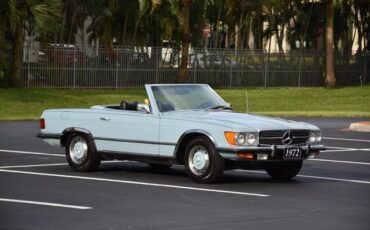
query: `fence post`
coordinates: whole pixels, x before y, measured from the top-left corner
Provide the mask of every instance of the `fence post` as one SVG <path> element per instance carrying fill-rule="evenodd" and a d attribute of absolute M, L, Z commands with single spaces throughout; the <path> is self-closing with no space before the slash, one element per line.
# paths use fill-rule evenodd
<path fill-rule="evenodd" d="M 119 63 L 118 61 L 119 57 L 119 53 L 118 53 L 119 51 L 117 47 L 116 48 L 117 57 L 116 60 L 116 64 L 115 79 L 115 89 L 119 88 L 118 87 L 118 63 Z"/>
<path fill-rule="evenodd" d="M 298 63 L 298 87 L 301 87 L 301 53 L 302 49 L 301 48 L 299 52 Z"/>
<path fill-rule="evenodd" d="M 364 58 L 364 76 L 363 81 L 365 85 L 367 83 L 366 78 L 367 80 L 367 75 L 366 77 L 367 73 L 367 55 L 369 54 L 365 53 Z"/>
<path fill-rule="evenodd" d="M 155 69 L 156 67 L 155 72 L 155 83 L 158 84 L 159 78 L 159 64 L 161 56 L 162 48 L 158 47 L 155 50 Z"/>
<path fill-rule="evenodd" d="M 28 42 L 27 49 L 27 88 L 29 88 L 29 84 L 30 68 L 29 55 L 30 43 L 31 42 Z"/>
<path fill-rule="evenodd" d="M 197 80 L 196 81 L 197 77 L 197 66 L 195 65 L 196 66 L 192 66 L 193 78 L 193 83 L 195 84 Z"/>
<path fill-rule="evenodd" d="M 268 63 L 267 63 L 269 60 L 269 54 L 268 52 L 268 57 L 266 61 L 266 55 L 263 51 L 265 64 L 264 75 L 264 88 L 267 88 L 267 73 Z"/>
<path fill-rule="evenodd" d="M 76 60 L 77 62 L 76 57 L 76 46 L 74 46 L 73 53 L 74 58 L 73 59 L 73 89 L 75 89 L 76 83 Z"/>
<path fill-rule="evenodd" d="M 229 82 L 229 88 L 232 88 L 232 77 L 233 71 L 232 66 L 230 63 L 230 67 Z"/>

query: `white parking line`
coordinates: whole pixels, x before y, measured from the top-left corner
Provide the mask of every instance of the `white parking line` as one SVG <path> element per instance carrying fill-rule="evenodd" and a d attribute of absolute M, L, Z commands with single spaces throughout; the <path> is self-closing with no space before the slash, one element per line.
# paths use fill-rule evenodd
<path fill-rule="evenodd" d="M 326 148 L 331 149 L 347 150 L 357 150 L 354 148 L 341 147 L 331 146 L 326 146 Z"/>
<path fill-rule="evenodd" d="M 357 180 L 345 179 L 341 178 L 325 177 L 318 176 L 304 175 L 300 174 L 296 176 L 299 177 L 308 178 L 317 179 L 326 180 L 337 181 L 353 183 L 368 184 L 370 184 L 370 181 Z M 247 170 L 235 170 L 238 171 L 250 173 L 263 174 L 267 174 L 267 173 L 263 171 Z"/>
<path fill-rule="evenodd" d="M 10 150 L 0 149 L 0 152 L 17 153 L 23 154 L 40 155 L 54 156 L 61 157 L 65 157 L 65 155 L 63 154 L 54 154 L 50 153 L 34 152 L 26 151 Z"/>
<path fill-rule="evenodd" d="M 341 149 L 339 150 L 324 150 L 320 151 L 320 153 L 324 153 L 337 152 L 346 152 L 357 151 L 353 149 Z"/>
<path fill-rule="evenodd" d="M 322 159 L 309 159 L 309 161 L 314 161 L 325 162 L 340 163 L 354 164 L 361 165 L 370 165 L 370 163 L 365 162 L 361 162 L 347 161 L 338 160 Z"/>
<path fill-rule="evenodd" d="M 22 168 L 39 167 L 43 167 L 54 166 L 67 165 L 67 163 L 54 163 L 52 164 L 42 164 L 26 165 L 21 165 L 5 166 L 1 166 L 0 169 L 4 169 L 17 168 Z"/>
<path fill-rule="evenodd" d="M 188 190 L 208 192 L 221 193 L 227 194 L 242 195 L 251 196 L 264 197 L 268 197 L 271 195 L 255 193 L 251 193 L 235 191 L 224 190 L 210 189 L 193 187 L 164 184 L 154 183 L 150 183 L 135 181 L 124 180 L 110 179 L 92 177 L 88 177 L 68 175 L 58 174 L 42 173 L 26 171 L 19 171 L 3 169 L 0 169 L 0 172 L 12 173 L 21 174 L 33 175 L 44 176 L 75 179 L 88 180 L 97 181 L 110 182 L 128 184 L 141 185 L 146 186 L 159 187 L 179 189 Z"/>
<path fill-rule="evenodd" d="M 356 151 L 369 151 L 369 149 L 359 148 L 352 148 L 338 147 L 330 146 L 326 146 L 327 148 L 327 150 L 323 150 L 319 152 L 339 152 Z"/>
<path fill-rule="evenodd" d="M 52 163 L 50 164 L 42 164 L 24 165 L 18 165 L 4 166 L 0 166 L 0 169 L 4 169 L 19 168 L 23 168 L 40 167 L 58 166 L 64 165 L 68 165 L 68 163 Z M 102 164 L 117 163 L 126 162 L 128 161 L 122 160 L 112 160 L 110 161 L 103 161 Z"/>
<path fill-rule="evenodd" d="M 74 209 L 78 209 L 83 210 L 92 209 L 92 207 L 78 206 L 74 205 L 70 205 L 55 203 L 44 202 L 34 201 L 24 200 L 12 199 L 0 198 L 0 201 L 7 202 L 18 203 L 29 204 L 45 206 L 57 207 Z"/>
<path fill-rule="evenodd" d="M 370 142 L 370 140 L 362 139 L 356 139 L 342 138 L 328 137 L 324 137 L 321 139 L 334 140 L 339 140 L 348 141 L 363 142 Z"/>
<path fill-rule="evenodd" d="M 366 184 L 370 184 L 370 181 L 357 180 L 345 179 L 341 178 L 325 177 L 318 176 L 302 175 L 298 175 L 298 177 L 308 178 L 317 179 L 326 180 L 337 181 L 346 182 L 355 183 Z"/>

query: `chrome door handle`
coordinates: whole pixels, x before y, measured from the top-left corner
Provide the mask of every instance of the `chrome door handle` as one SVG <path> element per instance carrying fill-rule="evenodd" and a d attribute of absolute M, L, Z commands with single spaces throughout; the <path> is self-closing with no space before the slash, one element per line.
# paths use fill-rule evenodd
<path fill-rule="evenodd" d="M 107 121 L 109 121 L 111 119 L 107 117 L 101 117 L 100 120 Z"/>

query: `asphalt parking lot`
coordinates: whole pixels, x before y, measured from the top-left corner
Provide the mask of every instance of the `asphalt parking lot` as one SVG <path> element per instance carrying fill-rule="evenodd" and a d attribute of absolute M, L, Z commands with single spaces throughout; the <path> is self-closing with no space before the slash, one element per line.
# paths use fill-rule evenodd
<path fill-rule="evenodd" d="M 370 133 L 350 132 L 344 129 L 352 122 L 361 121 L 367 119 L 339 118 L 297 118 L 293 120 L 307 121 L 317 125 L 322 129 L 324 138 L 323 142 L 328 148 L 315 160 L 305 161 L 300 175 L 290 182 L 274 182 L 263 171 L 246 171 L 240 170 L 226 171 L 222 183 L 208 185 L 196 184 L 187 177 L 183 167 L 177 166 L 164 170 L 155 170 L 142 163 L 116 161 L 103 163 L 97 172 L 89 173 L 79 173 L 71 171 L 66 162 L 63 149 L 54 149 L 35 137 L 38 132 L 38 123 L 34 121 L 20 122 L 0 122 L 0 229 L 168 229 L 369 229 L 370 223 Z"/>

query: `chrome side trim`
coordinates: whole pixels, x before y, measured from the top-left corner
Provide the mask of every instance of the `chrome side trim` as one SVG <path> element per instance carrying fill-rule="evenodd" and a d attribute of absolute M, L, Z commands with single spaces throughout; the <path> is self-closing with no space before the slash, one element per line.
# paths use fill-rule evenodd
<path fill-rule="evenodd" d="M 57 139 L 59 140 L 62 136 L 61 134 L 55 133 L 43 133 L 39 132 L 41 133 L 37 134 L 37 137 L 43 139 Z"/>
<path fill-rule="evenodd" d="M 174 146 L 177 144 L 175 143 L 160 142 L 146 141 L 137 140 L 123 139 L 109 138 L 99 137 L 95 137 L 92 139 L 96 140 L 103 141 L 123 142 L 128 143 L 148 144 L 157 145 L 165 145 Z"/>

